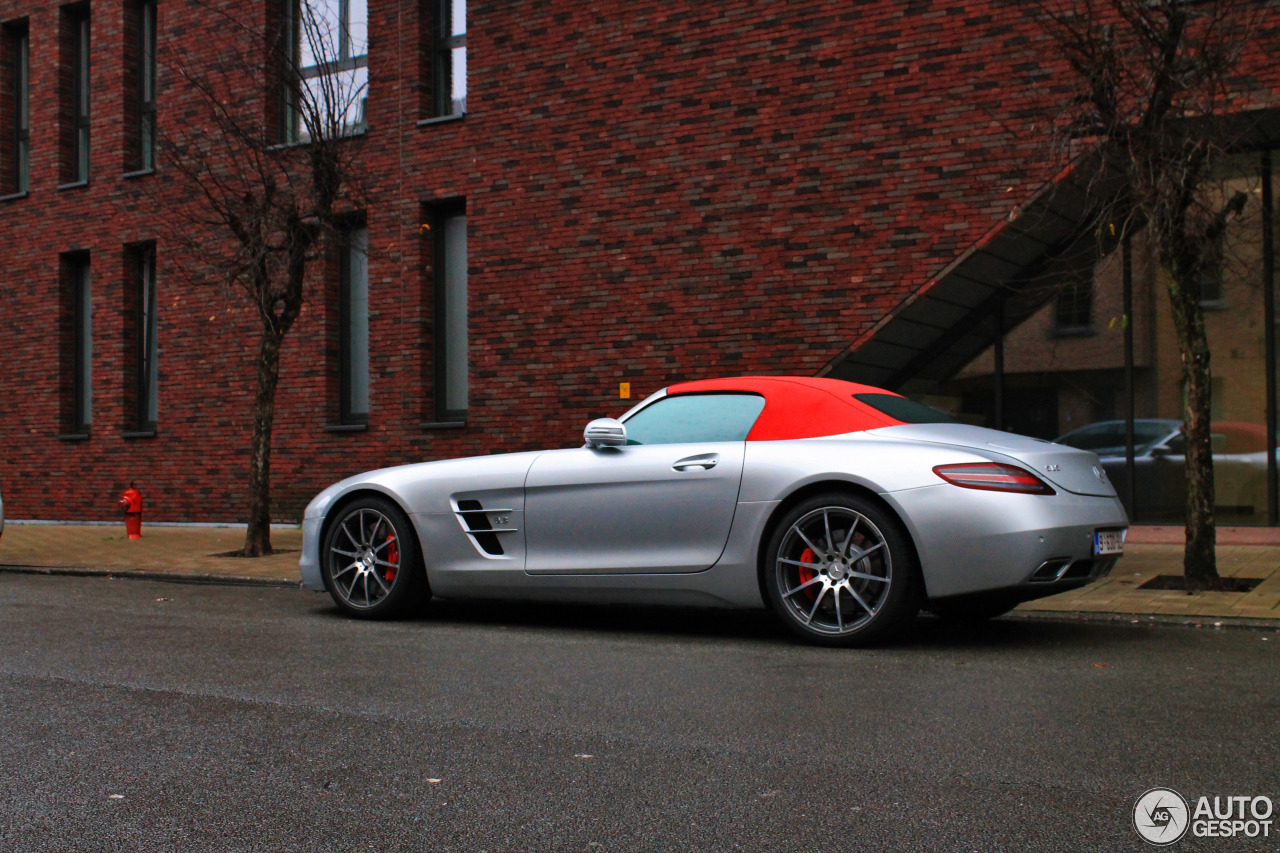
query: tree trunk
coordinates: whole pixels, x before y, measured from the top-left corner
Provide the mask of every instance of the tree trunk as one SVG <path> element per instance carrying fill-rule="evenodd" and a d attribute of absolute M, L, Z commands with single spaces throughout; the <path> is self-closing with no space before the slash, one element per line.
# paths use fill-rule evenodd
<path fill-rule="evenodd" d="M 1171 290 L 1175 326 L 1181 350 L 1183 382 L 1186 398 L 1183 416 L 1186 447 L 1184 460 L 1186 489 L 1186 513 L 1184 571 L 1187 589 L 1208 589 L 1219 579 L 1216 564 L 1216 524 L 1214 515 L 1215 493 L 1211 438 L 1211 384 L 1210 355 L 1197 281 L 1176 281 Z M 1177 270 L 1166 270 L 1171 275 L 1176 275 Z"/>
<path fill-rule="evenodd" d="M 243 552 L 244 557 L 269 556 L 272 552 L 270 541 L 270 458 L 276 390 L 278 386 L 281 336 L 271 328 L 264 328 L 260 340 L 256 391 L 250 452 L 249 507 L 246 537 Z"/>

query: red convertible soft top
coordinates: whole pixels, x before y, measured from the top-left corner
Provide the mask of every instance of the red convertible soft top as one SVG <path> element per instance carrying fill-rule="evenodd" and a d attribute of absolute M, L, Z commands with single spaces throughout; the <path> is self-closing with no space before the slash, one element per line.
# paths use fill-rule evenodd
<path fill-rule="evenodd" d="M 770 376 L 766 377 L 740 377 L 694 381 L 674 384 L 668 387 L 668 395 L 715 392 L 741 392 L 762 395 L 767 403 L 747 437 L 748 442 L 821 437 L 897 425 L 904 423 L 855 399 L 854 394 L 878 394 L 896 397 L 901 396 L 875 387 L 835 379 L 791 376 Z"/>

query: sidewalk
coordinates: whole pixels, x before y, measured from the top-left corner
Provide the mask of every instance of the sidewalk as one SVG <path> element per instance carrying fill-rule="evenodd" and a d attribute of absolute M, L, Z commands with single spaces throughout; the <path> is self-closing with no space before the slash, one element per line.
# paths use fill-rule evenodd
<path fill-rule="evenodd" d="M 44 569 L 70 573 L 156 576 L 198 581 L 233 583 L 265 583 L 295 586 L 299 583 L 298 563 L 302 544 L 301 529 L 271 529 L 271 543 L 276 552 L 270 557 L 251 559 L 222 556 L 243 547 L 245 535 L 244 527 L 174 527 L 143 524 L 143 537 L 132 541 L 126 538 L 124 525 L 26 524 L 7 522 L 0 540 L 0 570 Z"/>
<path fill-rule="evenodd" d="M 142 539 L 128 541 L 122 525 L 30 524 L 9 523 L 0 537 L 0 571 L 41 571 L 146 577 L 215 583 L 259 583 L 296 587 L 302 537 L 300 529 L 272 529 L 272 543 L 277 552 L 272 557 L 251 559 L 223 556 L 243 546 L 244 528 L 144 526 Z M 1250 593 L 1157 591 L 1139 588 L 1156 575 L 1182 575 L 1181 529 L 1142 527 L 1132 529 L 1122 558 L 1111 576 L 1086 587 L 1022 605 L 1019 612 L 1045 614 L 1129 614 L 1137 616 L 1225 618 L 1280 621 L 1280 530 L 1261 528 L 1220 528 L 1218 558 L 1220 575 L 1264 579 Z"/>

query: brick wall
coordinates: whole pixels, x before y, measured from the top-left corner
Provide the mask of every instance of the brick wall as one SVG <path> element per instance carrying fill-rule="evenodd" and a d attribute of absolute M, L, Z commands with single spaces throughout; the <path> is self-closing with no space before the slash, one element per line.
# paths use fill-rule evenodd
<path fill-rule="evenodd" d="M 342 476 L 378 466 L 444 457 L 577 444 L 586 419 L 621 412 L 620 381 L 641 396 L 676 380 L 743 373 L 815 373 L 1014 208 L 1057 169 L 1045 132 L 1067 92 L 1025 5 L 988 2 L 599 2 L 471 2 L 468 14 L 468 114 L 464 119 L 419 125 L 427 98 L 421 31 L 428 25 L 418 3 L 372 4 L 368 132 L 358 139 L 361 202 L 370 233 L 371 409 L 365 431 L 328 432 L 336 416 L 333 264 L 317 263 L 311 299 L 285 345 L 273 457 L 276 517 L 293 520 L 316 490 Z M 124 4 L 92 0 L 92 179 L 87 186 L 59 189 L 59 5 L 51 0 L 0 0 L 0 22 L 28 18 L 31 48 L 32 180 L 27 197 L 0 201 L 0 280 L 7 354 L 0 372 L 0 486 L 10 518 L 114 519 L 116 494 L 136 479 L 153 521 L 242 519 L 257 333 L 255 317 L 219 280 L 218 271 L 166 234 L 199 215 L 201 199 L 161 160 L 156 174 L 127 177 Z M 466 428 L 431 428 L 431 243 L 420 228 L 432 204 L 465 199 L 469 230 L 470 406 Z M 179 66 L 213 63 L 245 34 L 222 15 L 252 23 L 264 16 L 265 4 L 160 3 L 159 125 L 200 127 L 202 105 L 184 86 Z M 94 279 L 93 425 L 87 440 L 62 439 L 59 255 L 89 251 Z M 154 437 L 129 438 L 128 246 L 156 242 L 160 353 L 159 423 Z M 1254 63 L 1248 88 L 1256 104 L 1275 96 L 1274 67 Z M 261 99 L 252 73 L 235 76 L 236 98 Z"/>

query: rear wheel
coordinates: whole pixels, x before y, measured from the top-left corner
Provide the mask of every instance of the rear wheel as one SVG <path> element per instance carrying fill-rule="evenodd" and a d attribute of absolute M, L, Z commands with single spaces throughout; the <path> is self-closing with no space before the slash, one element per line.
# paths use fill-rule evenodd
<path fill-rule="evenodd" d="M 322 548 L 322 571 L 326 587 L 336 604 L 348 614 L 363 618 L 385 618 L 403 614 L 426 599 L 428 590 L 416 535 L 406 515 L 391 500 L 373 496 L 359 499 L 341 508 L 329 527 Z"/>
<path fill-rule="evenodd" d="M 884 639 L 898 632 L 912 621 L 919 608 L 918 568 L 905 531 L 895 517 L 871 501 L 852 495 L 835 493 L 816 496 L 799 503 L 785 515 L 769 540 L 764 569 L 766 593 L 774 610 L 792 631 L 811 642 L 836 646 L 856 645 Z"/>

